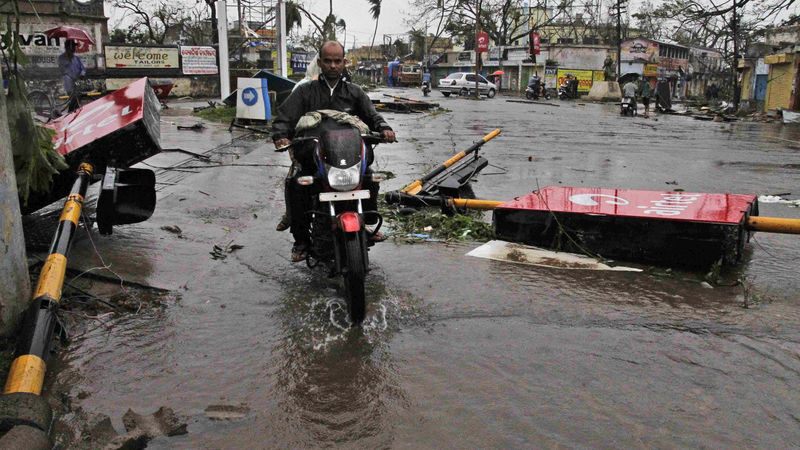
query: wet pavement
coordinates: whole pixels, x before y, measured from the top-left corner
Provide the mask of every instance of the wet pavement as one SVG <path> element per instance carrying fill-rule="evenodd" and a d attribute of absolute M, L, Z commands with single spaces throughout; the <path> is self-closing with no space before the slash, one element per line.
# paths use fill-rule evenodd
<path fill-rule="evenodd" d="M 73 247 L 69 266 L 84 268 L 111 266 L 98 272 L 167 290 L 164 308 L 123 315 L 82 331 L 49 369 L 45 393 L 69 405 L 69 410 L 105 414 L 123 432 L 121 417 L 129 408 L 144 414 L 166 405 L 189 423 L 187 435 L 153 439 L 151 448 L 248 448 L 344 446 L 353 447 L 698 447 L 791 447 L 800 444 L 800 282 L 799 237 L 757 233 L 743 265 L 725 273 L 713 288 L 703 287 L 704 274 L 651 267 L 641 273 L 551 269 L 465 257 L 478 243 L 378 244 L 370 253 L 372 270 L 368 276 L 368 318 L 364 328 L 348 329 L 337 282 L 288 259 L 292 236 L 273 230 L 283 209 L 281 186 L 288 156 L 273 152 L 271 144 L 238 129 L 228 134 L 227 125 L 207 123 L 204 131 L 178 131 L 174 126 L 198 123 L 177 105 L 162 113 L 162 146 L 207 154 L 215 161 L 209 164 L 178 152 L 163 153 L 145 162 L 157 170 L 158 207 L 149 222 L 116 228 L 112 237 L 83 234 Z M 761 194 L 800 193 L 800 128 L 774 124 L 701 122 L 688 117 L 659 115 L 652 119 L 619 117 L 615 106 L 553 101 L 552 105 L 510 102 L 503 96 L 481 101 L 441 96 L 436 90 L 428 98 L 451 111 L 440 115 L 384 113 L 402 141 L 376 148 L 377 166 L 395 174 L 381 189 L 395 190 L 497 128 L 503 132 L 482 148 L 490 163 L 474 188 L 478 198 L 504 200 L 550 185 Z M 69 411 L 55 424 L 56 440 L 72 446 L 79 427 Z M 800 209 L 781 204 L 760 204 L 761 216 L 800 218 Z M 419 90 L 384 90 L 370 93 L 375 99 L 387 93 L 423 99 Z M 244 245 L 221 259 L 212 259 L 213 245 L 226 246 Z M 93 292 L 109 297 L 120 292 L 118 285 L 96 283 Z M 179 226 L 179 234 L 161 228 Z"/>

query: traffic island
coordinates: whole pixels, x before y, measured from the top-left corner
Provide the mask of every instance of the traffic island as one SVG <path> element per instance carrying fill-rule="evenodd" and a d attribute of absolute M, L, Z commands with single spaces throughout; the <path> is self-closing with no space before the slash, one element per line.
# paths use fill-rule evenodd
<path fill-rule="evenodd" d="M 617 102 L 621 101 L 621 90 L 618 82 L 614 81 L 598 81 L 593 83 L 591 88 L 586 98 L 587 100 L 599 102 Z"/>

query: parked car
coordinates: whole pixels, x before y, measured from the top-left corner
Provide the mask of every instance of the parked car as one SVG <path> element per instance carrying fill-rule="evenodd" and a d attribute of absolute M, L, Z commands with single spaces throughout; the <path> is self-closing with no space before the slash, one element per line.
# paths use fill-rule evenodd
<path fill-rule="evenodd" d="M 497 91 L 497 86 L 479 74 L 462 72 L 457 72 L 451 74 L 444 78 L 439 80 L 438 87 L 442 94 L 447 97 L 454 93 L 461 96 L 474 95 L 476 80 L 478 81 L 478 90 L 481 95 L 485 95 L 489 98 L 494 97 Z"/>

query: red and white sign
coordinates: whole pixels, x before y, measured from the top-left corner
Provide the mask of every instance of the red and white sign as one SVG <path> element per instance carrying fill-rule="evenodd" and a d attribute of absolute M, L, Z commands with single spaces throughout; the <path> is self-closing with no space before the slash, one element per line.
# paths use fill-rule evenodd
<path fill-rule="evenodd" d="M 210 75 L 219 73 L 216 60 L 216 48 L 205 46 L 180 46 L 181 64 L 183 74 L 192 75 Z"/>
<path fill-rule="evenodd" d="M 488 52 L 488 34 L 484 32 L 479 32 L 477 35 L 477 43 L 476 47 L 478 52 Z"/>
<path fill-rule="evenodd" d="M 60 154 L 65 155 L 113 132 L 123 128 L 143 118 L 145 97 L 147 87 L 147 78 L 142 78 L 125 87 L 92 102 L 84 106 L 72 113 L 57 119 L 49 125 L 58 132 L 54 138 L 54 147 Z"/>
<path fill-rule="evenodd" d="M 714 223 L 740 224 L 756 199 L 755 195 L 694 193 L 662 191 L 647 191 L 595 188 L 557 187 L 552 186 L 502 204 L 497 209 L 519 209 L 584 214 L 617 216 L 669 220 Z"/>
<path fill-rule="evenodd" d="M 532 54 L 537 55 L 541 54 L 540 53 L 540 36 L 538 32 L 531 32 L 531 44 Z"/>

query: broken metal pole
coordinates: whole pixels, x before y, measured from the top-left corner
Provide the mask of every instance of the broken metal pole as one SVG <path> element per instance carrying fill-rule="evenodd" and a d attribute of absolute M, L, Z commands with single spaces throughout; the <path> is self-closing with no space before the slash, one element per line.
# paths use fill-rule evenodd
<path fill-rule="evenodd" d="M 747 222 L 747 228 L 751 230 L 765 232 L 791 234 L 800 234 L 800 219 L 780 218 L 753 216 L 749 216 Z"/>
<path fill-rule="evenodd" d="M 460 208 L 486 210 L 492 210 L 504 202 L 498 201 L 471 199 L 465 199 L 441 196 L 434 196 L 414 195 L 401 192 L 389 192 L 385 194 L 385 199 L 388 204 L 398 204 L 408 206 L 442 206 L 450 208 L 453 207 Z"/>
<path fill-rule="evenodd" d="M 413 195 L 419 193 L 423 184 L 437 175 L 467 155 L 474 152 L 487 142 L 497 136 L 502 131 L 498 128 L 482 138 L 481 140 L 475 143 L 467 149 L 455 155 L 432 171 L 425 175 L 420 179 L 413 182 L 401 190 L 401 192 Z"/>
<path fill-rule="evenodd" d="M 52 337 L 58 321 L 56 315 L 65 277 L 68 253 L 77 230 L 85 196 L 94 170 L 92 165 L 84 163 L 79 167 L 76 179 L 63 208 L 59 223 L 50 248 L 50 253 L 42 267 L 32 303 L 28 307 L 25 313 L 14 358 L 6 381 L 3 395 L 0 399 L 0 427 L 6 424 L 35 426 L 46 433 L 50 425 L 49 420 L 52 413 L 44 400 L 40 398 Z M 31 413 L 30 404 L 37 405 L 42 414 Z M 24 402 L 28 408 L 20 407 Z"/>

